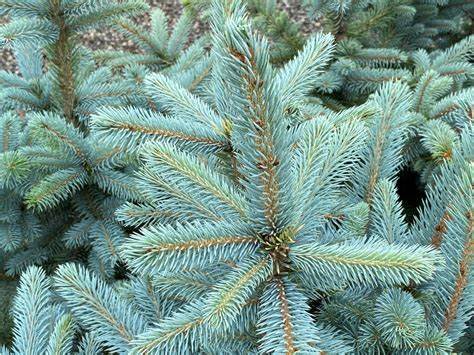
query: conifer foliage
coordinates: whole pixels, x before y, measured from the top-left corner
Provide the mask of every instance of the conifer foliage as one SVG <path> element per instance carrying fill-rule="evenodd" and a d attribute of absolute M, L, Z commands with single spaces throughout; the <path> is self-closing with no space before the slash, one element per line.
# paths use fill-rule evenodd
<path fill-rule="evenodd" d="M 104 104 L 113 105 L 124 104 L 130 95 L 130 84 L 126 82 L 113 82 L 111 68 L 96 68 L 88 51 L 79 44 L 78 37 L 84 30 L 106 24 L 119 17 L 140 12 L 146 8 L 145 4 L 136 0 L 118 2 L 100 1 L 25 1 L 0 1 L 0 12 L 9 16 L 10 21 L 0 29 L 0 37 L 5 45 L 12 46 L 18 55 L 20 75 L 1 71 L 2 85 L 0 90 L 3 100 L 1 121 L 2 131 L 2 149 L 0 191 L 6 198 L 2 200 L 2 229 L 1 258 L 8 276 L 18 274 L 29 265 L 46 263 L 54 265 L 65 260 L 83 259 L 81 248 L 92 249 L 88 256 L 89 264 L 105 276 L 111 276 L 117 259 L 118 240 L 125 234 L 113 218 L 114 208 L 125 195 L 133 200 L 133 190 L 126 187 L 127 173 L 118 170 L 126 165 L 119 152 L 106 150 L 89 135 L 88 120 L 91 113 Z"/>
<path fill-rule="evenodd" d="M 11 21 L 0 28 L 2 43 L 14 48 L 20 73 L 0 72 L 0 302 L 10 305 L 11 331 L 2 334 L 0 354 L 329 354 L 437 354 L 470 351 L 474 296 L 472 267 L 474 146 L 472 80 L 473 37 L 468 36 L 449 47 L 450 40 L 464 34 L 469 8 L 455 1 L 314 1 L 306 2 L 322 20 L 323 31 L 305 37 L 281 9 L 274 19 L 275 0 L 213 0 L 186 1 L 186 10 L 171 29 L 162 10 L 152 12 L 150 33 L 127 17 L 147 9 L 143 1 L 0 0 L 0 14 L 7 14 Z M 84 29 L 109 24 L 137 43 L 141 52 L 90 51 L 80 45 L 79 36 Z M 417 171 L 425 193 L 411 219 L 396 187 L 401 169 Z M 196 15 L 210 24 L 210 33 L 190 44 L 187 38 Z M 453 7 L 466 11 L 447 20 Z"/>

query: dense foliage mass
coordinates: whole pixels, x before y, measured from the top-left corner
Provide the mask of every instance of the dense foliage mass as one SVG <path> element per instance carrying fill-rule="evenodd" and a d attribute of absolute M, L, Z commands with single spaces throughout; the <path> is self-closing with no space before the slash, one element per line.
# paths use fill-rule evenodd
<path fill-rule="evenodd" d="M 161 9 L 152 10 L 150 28 L 132 18 L 148 9 L 143 0 L 0 0 L 0 13 L 10 20 L 0 27 L 0 45 L 13 48 L 20 72 L 0 71 L 0 340 L 0 354 L 329 354 L 435 354 L 472 352 L 474 312 L 473 251 L 474 67 L 473 4 L 464 1 L 430 0 L 301 1 L 308 12 L 307 22 L 319 23 L 309 35 L 273 0 L 186 0 L 182 15 L 172 27 Z M 80 44 L 83 31 L 103 26 L 111 26 L 136 43 L 137 52 L 91 51 Z M 188 38 L 197 19 L 208 25 L 210 31 L 194 42 Z"/>

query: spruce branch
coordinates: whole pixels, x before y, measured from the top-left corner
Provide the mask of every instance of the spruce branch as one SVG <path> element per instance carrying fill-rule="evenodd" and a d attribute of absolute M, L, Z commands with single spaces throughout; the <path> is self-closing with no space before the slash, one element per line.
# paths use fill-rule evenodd
<path fill-rule="evenodd" d="M 132 306 L 125 300 L 119 297 L 111 287 L 82 267 L 72 264 L 66 264 L 61 266 L 58 270 L 54 280 L 55 287 L 58 293 L 73 310 L 74 317 L 81 323 L 93 330 L 98 336 L 100 341 L 105 343 L 108 349 L 112 351 L 128 351 L 130 348 L 130 342 L 135 335 L 143 331 L 146 325 L 145 321 L 139 313 L 134 312 Z"/>

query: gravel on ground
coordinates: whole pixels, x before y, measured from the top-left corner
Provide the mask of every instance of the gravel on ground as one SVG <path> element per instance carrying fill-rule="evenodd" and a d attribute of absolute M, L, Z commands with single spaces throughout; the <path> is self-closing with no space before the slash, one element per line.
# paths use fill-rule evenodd
<path fill-rule="evenodd" d="M 81 39 L 84 44 L 91 49 L 114 50 L 137 51 L 137 49 L 133 42 L 127 39 L 120 33 L 112 29 L 102 29 L 88 31 L 83 35 Z M 301 6 L 301 0 L 277 0 L 279 7 L 288 12 L 293 20 L 301 23 L 303 31 L 307 32 L 311 31 L 312 23 L 308 19 L 305 11 Z M 159 7 L 167 14 L 171 25 L 173 25 L 179 17 L 182 12 L 182 6 L 180 0 L 146 0 L 152 9 Z M 0 52 L 0 70 L 17 71 L 17 66 L 12 51 L 8 49 L 2 49 Z M 206 29 L 200 22 L 196 22 L 194 26 L 194 30 L 191 35 L 193 39 L 197 37 Z M 146 14 L 136 17 L 137 21 L 147 26 L 149 25 L 149 15 Z M 0 18 L 0 25 L 6 22 L 7 18 Z"/>

